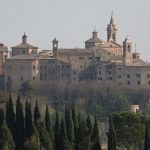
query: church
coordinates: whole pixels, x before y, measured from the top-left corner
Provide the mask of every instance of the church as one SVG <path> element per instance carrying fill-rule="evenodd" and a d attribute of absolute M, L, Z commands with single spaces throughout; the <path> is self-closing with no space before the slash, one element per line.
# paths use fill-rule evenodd
<path fill-rule="evenodd" d="M 5 76 L 5 83 L 7 83 L 8 78 L 12 78 L 13 84 L 15 82 L 14 89 L 18 89 L 23 82 L 28 81 L 34 84 L 39 83 L 44 83 L 56 81 L 62 81 L 66 80 L 72 82 L 93 81 L 104 82 L 108 82 L 121 85 L 134 86 L 150 86 L 150 64 L 142 60 L 139 53 L 133 51 L 133 44 L 131 39 L 127 36 L 123 42 L 123 44 L 118 43 L 117 38 L 118 29 L 114 18 L 111 14 L 110 22 L 107 26 L 107 39 L 105 40 L 99 38 L 97 30 L 93 30 L 91 38 L 85 41 L 85 48 L 75 48 L 71 49 L 65 48 L 59 48 L 59 42 L 55 37 L 52 43 L 52 50 L 46 50 L 38 51 L 38 47 L 32 45 L 27 42 L 27 37 L 25 33 L 22 37 L 22 43 L 16 46 L 13 46 L 10 57 L 6 55 L 7 51 L 0 48 L 0 54 L 4 52 L 6 56 L 3 59 L 3 65 L 1 64 L 3 66 L 3 70 L 0 74 Z"/>

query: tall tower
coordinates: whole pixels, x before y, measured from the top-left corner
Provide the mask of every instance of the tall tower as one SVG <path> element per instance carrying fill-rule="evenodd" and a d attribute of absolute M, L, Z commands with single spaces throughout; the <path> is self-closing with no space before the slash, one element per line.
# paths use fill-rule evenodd
<path fill-rule="evenodd" d="M 131 64 L 132 62 L 132 42 L 129 36 L 127 36 L 124 41 L 123 44 L 123 63 L 126 64 Z"/>
<path fill-rule="evenodd" d="M 58 39 L 57 41 L 55 37 L 53 41 L 52 40 L 53 48 L 53 57 L 56 58 L 58 57 Z"/>
<path fill-rule="evenodd" d="M 24 34 L 22 37 L 22 44 L 26 44 L 27 41 L 27 37 L 25 33 Z"/>
<path fill-rule="evenodd" d="M 118 31 L 114 20 L 113 13 L 112 13 L 111 17 L 110 22 L 107 27 L 107 42 L 109 42 L 111 40 L 115 42 L 117 42 L 117 31 Z"/>

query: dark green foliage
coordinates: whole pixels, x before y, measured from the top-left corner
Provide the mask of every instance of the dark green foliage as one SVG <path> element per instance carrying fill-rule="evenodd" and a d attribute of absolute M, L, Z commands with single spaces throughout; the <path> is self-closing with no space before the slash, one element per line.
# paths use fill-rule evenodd
<path fill-rule="evenodd" d="M 4 122 L 4 113 L 2 109 L 0 109 L 0 149 L 3 150 L 15 150 L 15 145 L 10 131 L 7 126 Z"/>
<path fill-rule="evenodd" d="M 131 113 L 127 112 L 124 112 L 120 113 L 114 113 L 113 116 L 114 125 L 116 133 L 117 143 L 119 145 L 123 145 L 127 148 L 129 149 L 134 146 L 135 147 L 140 146 L 138 145 L 143 145 L 144 141 L 145 129 L 145 125 L 149 118 L 140 114 Z"/>
<path fill-rule="evenodd" d="M 66 127 L 64 119 L 62 119 L 61 123 L 61 127 L 60 138 L 61 150 L 72 150 L 71 146 L 68 139 L 67 134 Z"/>
<path fill-rule="evenodd" d="M 54 130 L 55 134 L 54 132 L 55 136 L 55 143 L 54 144 L 55 148 L 53 149 L 57 150 L 61 150 L 60 147 L 60 124 L 58 110 L 56 113 L 55 126 L 55 132 Z"/>
<path fill-rule="evenodd" d="M 36 103 L 34 111 L 34 123 L 37 128 L 38 124 L 42 123 L 41 122 L 41 114 L 39 108 L 37 100 Z"/>
<path fill-rule="evenodd" d="M 77 142 L 76 149 L 79 150 L 91 150 L 92 145 L 91 136 L 90 136 L 87 128 L 86 123 L 80 116 L 79 119 L 80 117 L 79 129 L 78 127 Z"/>
<path fill-rule="evenodd" d="M 20 97 L 19 95 L 17 99 L 16 110 L 16 119 L 15 130 L 15 134 L 16 148 L 18 150 L 22 149 L 24 144 L 24 117 L 23 110 L 23 106 L 20 99 Z"/>
<path fill-rule="evenodd" d="M 90 115 L 88 115 L 87 120 L 87 126 L 89 134 L 92 135 L 92 123 L 90 117 Z"/>
<path fill-rule="evenodd" d="M 70 109 L 66 107 L 65 112 L 65 120 L 66 124 L 67 136 L 72 148 L 73 148 L 74 136 L 74 131 L 73 124 L 72 115 Z"/>
<path fill-rule="evenodd" d="M 97 119 L 95 116 L 95 121 L 94 126 L 92 138 L 94 143 L 93 146 L 92 150 L 93 149 L 94 150 L 101 150 L 100 140 L 99 133 L 99 129 Z"/>
<path fill-rule="evenodd" d="M 14 111 L 12 98 L 10 94 L 9 96 L 9 100 L 7 101 L 6 108 L 6 121 L 7 125 L 11 132 L 14 138 L 15 123 L 15 115 Z"/>
<path fill-rule="evenodd" d="M 34 130 L 33 135 L 29 138 L 25 140 L 24 149 L 25 150 L 42 150 L 40 147 L 40 139 L 37 131 L 34 127 Z"/>
<path fill-rule="evenodd" d="M 46 106 L 45 119 L 45 126 L 46 128 L 49 133 L 51 139 L 52 141 L 53 137 L 52 134 L 53 136 L 52 128 L 52 124 L 51 123 L 49 109 L 47 104 Z"/>
<path fill-rule="evenodd" d="M 75 131 L 78 127 L 78 121 L 76 109 L 74 104 L 73 106 L 72 109 L 72 119 L 73 121 L 74 129 Z"/>
<path fill-rule="evenodd" d="M 25 137 L 28 138 L 29 138 L 33 135 L 34 131 L 34 127 L 32 119 L 32 115 L 31 104 L 27 101 L 26 100 L 25 113 Z"/>
<path fill-rule="evenodd" d="M 42 147 L 46 150 L 53 150 L 53 146 L 52 141 L 50 137 L 50 135 L 46 129 L 43 123 L 42 123 L 38 124 L 38 125 L 37 129 L 38 127 L 38 131 L 40 139 L 41 147 Z"/>
<path fill-rule="evenodd" d="M 29 81 L 25 81 L 27 82 L 22 83 L 20 88 L 19 91 L 22 96 L 29 96 L 33 95 L 34 91 L 34 90 L 30 82 Z"/>
<path fill-rule="evenodd" d="M 108 150 L 116 150 L 116 134 L 115 133 L 113 121 L 111 115 L 109 118 L 109 126 L 108 139 Z"/>
<path fill-rule="evenodd" d="M 145 139 L 144 146 L 144 150 L 150 150 L 150 134 L 149 125 L 150 124 L 146 123 L 145 134 Z"/>
<path fill-rule="evenodd" d="M 11 93 L 13 89 L 13 84 L 12 80 L 10 76 L 8 76 L 7 83 L 6 82 L 7 92 L 10 93 Z"/>

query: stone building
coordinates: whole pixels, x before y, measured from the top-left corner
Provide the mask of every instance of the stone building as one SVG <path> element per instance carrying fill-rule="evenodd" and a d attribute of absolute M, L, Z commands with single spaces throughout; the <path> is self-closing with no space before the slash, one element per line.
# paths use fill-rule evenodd
<path fill-rule="evenodd" d="M 5 82 L 8 78 L 10 76 L 15 84 L 16 90 L 20 85 L 20 84 L 28 80 L 34 83 L 42 83 L 50 81 L 55 81 L 68 80 L 73 82 L 77 82 L 89 80 L 95 80 L 99 82 L 109 82 L 115 84 L 119 84 L 130 86 L 150 86 L 150 64 L 142 60 L 139 53 L 133 51 L 133 44 L 131 39 L 128 35 L 123 42 L 123 44 L 119 44 L 117 40 L 117 35 L 118 29 L 113 16 L 111 16 L 110 22 L 107 26 L 107 37 L 106 41 L 98 37 L 98 32 L 95 30 L 93 31 L 92 36 L 89 40 L 85 41 L 85 48 L 59 48 L 59 42 L 55 37 L 52 43 L 52 50 L 45 50 L 38 52 L 38 47 L 27 43 L 27 36 L 24 34 L 22 37 L 22 44 L 12 47 L 12 57 L 7 59 L 5 65 Z"/>

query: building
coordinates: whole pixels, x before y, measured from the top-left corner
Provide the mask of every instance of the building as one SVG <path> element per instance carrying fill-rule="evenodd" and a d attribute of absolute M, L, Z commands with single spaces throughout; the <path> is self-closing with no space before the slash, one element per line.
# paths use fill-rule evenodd
<path fill-rule="evenodd" d="M 31 81 L 33 83 L 42 83 L 50 81 L 57 81 L 66 80 L 76 82 L 91 80 L 95 80 L 99 82 L 110 82 L 115 84 L 131 86 L 146 86 L 150 87 L 150 64 L 142 60 L 139 53 L 133 51 L 133 44 L 131 39 L 128 35 L 123 42 L 123 44 L 119 44 L 117 40 L 117 35 L 118 29 L 114 18 L 112 14 L 109 24 L 107 26 L 107 39 L 106 41 L 98 37 L 98 33 L 95 29 L 92 33 L 92 36 L 89 40 L 85 41 L 85 48 L 75 48 L 71 49 L 63 48 L 59 48 L 59 42 L 55 37 L 52 43 L 52 50 L 45 50 L 38 52 L 38 47 L 27 43 L 27 36 L 24 34 L 22 37 L 22 44 L 12 47 L 12 57 L 7 59 L 5 63 L 5 81 L 7 81 L 8 77 L 11 77 L 15 85 L 16 90 L 21 84 L 27 80 Z"/>

